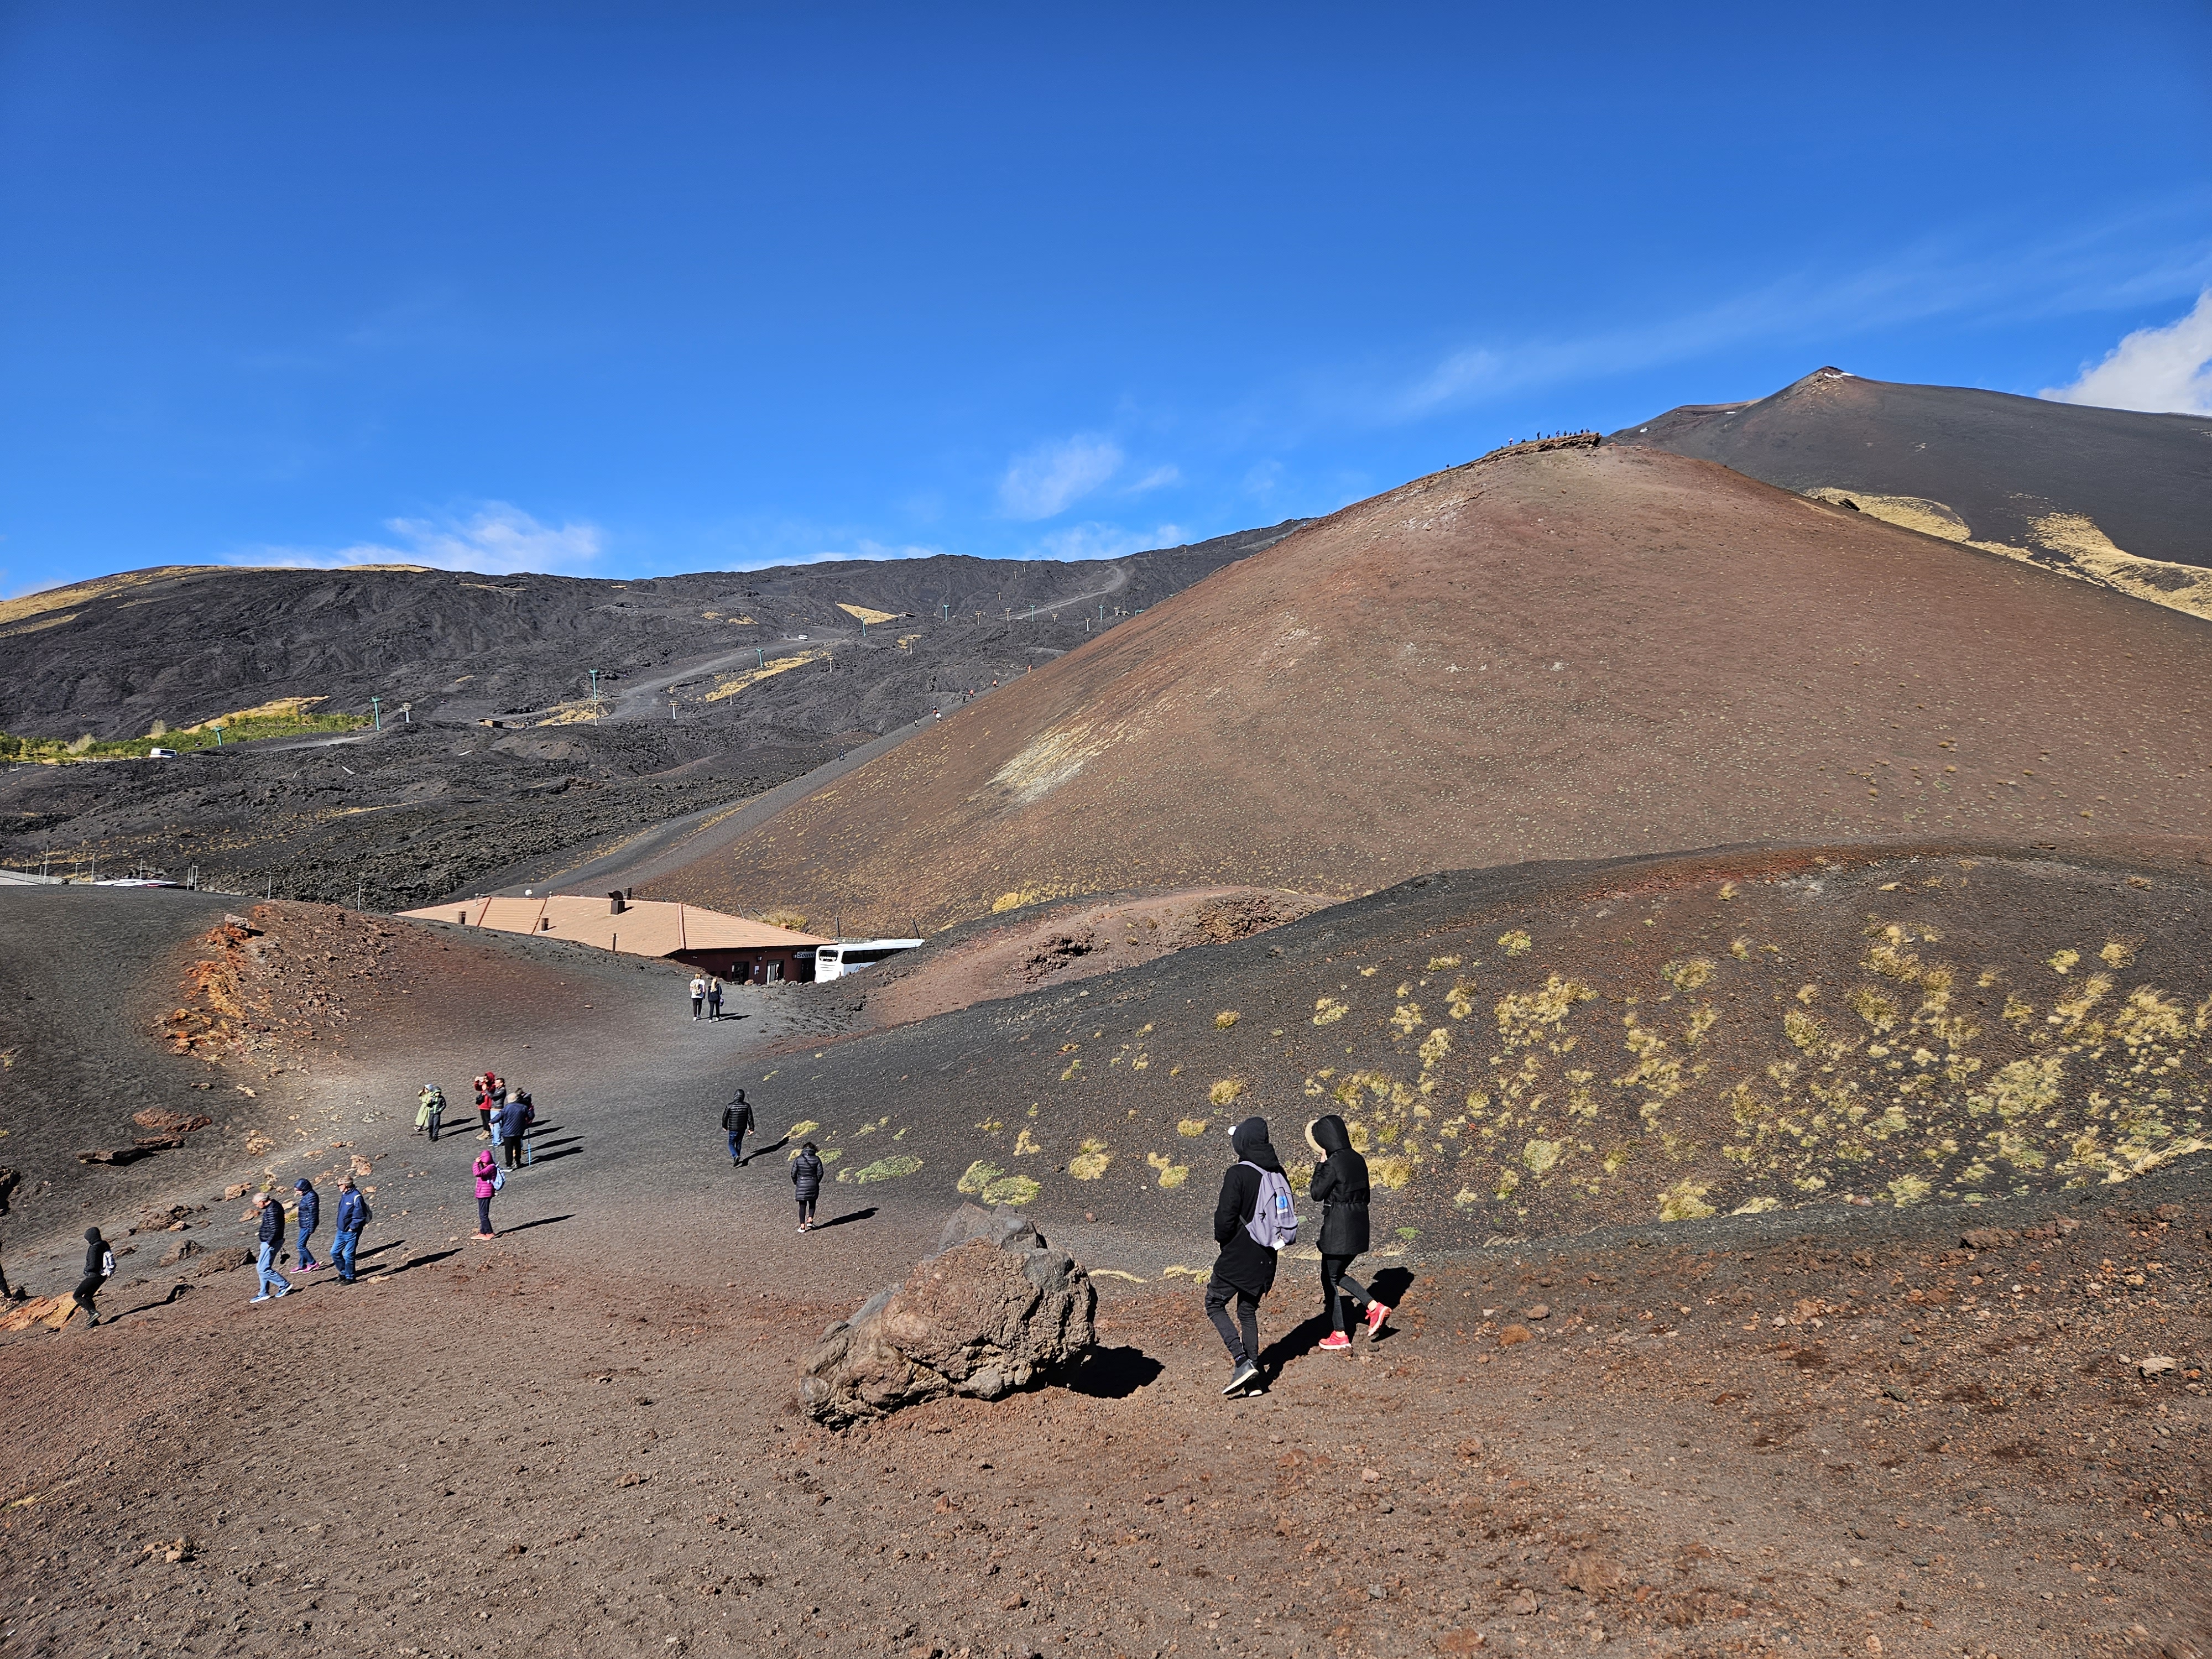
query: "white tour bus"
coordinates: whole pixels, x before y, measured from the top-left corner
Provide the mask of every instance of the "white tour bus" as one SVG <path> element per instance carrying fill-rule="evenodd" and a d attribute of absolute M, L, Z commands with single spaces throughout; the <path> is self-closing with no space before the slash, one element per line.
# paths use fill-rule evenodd
<path fill-rule="evenodd" d="M 875 964 L 902 951 L 915 948 L 926 942 L 920 938 L 840 940 L 817 947 L 814 957 L 816 981 L 833 981 Z"/>

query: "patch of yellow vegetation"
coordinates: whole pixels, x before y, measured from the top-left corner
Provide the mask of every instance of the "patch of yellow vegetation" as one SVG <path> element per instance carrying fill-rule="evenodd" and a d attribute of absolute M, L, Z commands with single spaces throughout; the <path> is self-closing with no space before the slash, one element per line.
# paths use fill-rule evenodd
<path fill-rule="evenodd" d="M 816 1121 L 805 1120 L 795 1123 L 786 1131 L 784 1138 L 787 1139 L 796 1139 L 811 1133 L 821 1127 Z"/>
<path fill-rule="evenodd" d="M 981 1195 L 988 1204 L 1021 1206 L 1034 1200 L 1042 1189 L 1039 1182 L 1024 1175 L 1008 1175 L 994 1181 L 984 1188 Z"/>
<path fill-rule="evenodd" d="M 1714 970 L 1714 963 L 1705 959 L 1691 959 L 1683 961 L 1671 961 L 1662 968 L 1662 975 L 1679 990 L 1685 992 L 1695 991 L 1708 982 Z"/>
<path fill-rule="evenodd" d="M 1369 1161 L 1370 1179 L 1374 1185 L 1390 1190 L 1402 1189 L 1408 1182 L 1413 1171 L 1413 1164 L 1409 1158 L 1401 1155 L 1376 1157 Z"/>
<path fill-rule="evenodd" d="M 1231 1104 L 1244 1093 L 1247 1086 L 1242 1079 L 1229 1079 L 1217 1081 L 1209 1088 L 1208 1096 L 1210 1103 L 1216 1106 L 1224 1107 Z"/>
<path fill-rule="evenodd" d="M 1513 957 L 1528 953 L 1533 947 L 1533 939 L 1524 929 L 1514 929 L 1499 937 L 1498 943 Z"/>
<path fill-rule="evenodd" d="M 0 627 L 28 617 L 77 606 L 116 592 L 169 578 L 198 574 L 216 574 L 219 569 L 228 574 L 229 568 L 182 566 L 168 566 L 103 577 L 32 593 L 0 603 Z M 422 567 L 401 566 L 380 568 L 416 569 Z"/>
<path fill-rule="evenodd" d="M 1181 1187 L 1187 1182 L 1189 1173 L 1189 1166 L 1175 1164 L 1170 1157 L 1157 1153 L 1147 1153 L 1146 1163 L 1159 1174 L 1158 1186 L 1164 1190 Z"/>
<path fill-rule="evenodd" d="M 836 607 L 864 623 L 873 625 L 901 619 L 900 613 L 890 613 L 864 606 L 839 601 Z"/>
<path fill-rule="evenodd" d="M 1179 1134 L 1188 1138 L 1198 1138 L 1205 1133 L 1211 1120 L 1204 1119 L 1183 1118 L 1176 1125 Z"/>
<path fill-rule="evenodd" d="M 707 694 L 702 701 L 711 702 L 726 700 L 769 678 L 823 659 L 829 654 L 826 649 L 811 647 L 794 655 L 773 660 L 750 670 L 721 678 L 714 690 Z"/>
<path fill-rule="evenodd" d="M 1316 1000 L 1316 1011 L 1310 1022 L 1316 1026 L 1330 1024 L 1342 1018 L 1349 1011 L 1349 1005 L 1333 998 L 1324 996 Z"/>
<path fill-rule="evenodd" d="M 1121 735 L 1118 728 L 1101 732 L 1085 723 L 1048 730 L 1029 743 L 993 775 L 992 783 L 1008 793 L 1018 805 L 1030 805 L 1074 779 L 1089 760 L 1101 754 Z"/>
<path fill-rule="evenodd" d="M 1781 1207 L 1780 1199 L 1771 1195 L 1765 1195 L 1750 1200 L 1729 1212 L 1733 1215 L 1750 1215 L 1771 1212 Z"/>
<path fill-rule="evenodd" d="M 1705 1201 L 1709 1188 L 1686 1178 L 1660 1195 L 1659 1219 L 1668 1222 L 1707 1218 L 1717 1212 L 1715 1206 Z"/>
<path fill-rule="evenodd" d="M 957 1191 L 969 1195 L 981 1195 L 988 1186 L 1004 1173 L 1003 1169 L 978 1159 L 970 1164 L 957 1182 Z"/>
<path fill-rule="evenodd" d="M 922 1159 L 908 1155 L 900 1155 L 878 1160 L 864 1167 L 840 1172 L 837 1178 L 842 1183 L 849 1180 L 850 1184 L 868 1184 L 912 1175 L 923 1168 Z"/>
<path fill-rule="evenodd" d="M 1457 955 L 1431 957 L 1428 963 L 1426 971 L 1432 973 L 1455 969 L 1461 966 L 1462 958 Z"/>
<path fill-rule="evenodd" d="M 2136 945 L 2131 942 L 2115 939 L 2106 943 L 2099 952 L 2100 958 L 2112 969 L 2124 969 L 2130 965 L 2136 957 Z"/>
<path fill-rule="evenodd" d="M 2068 974 L 2081 960 L 2081 953 L 2071 949 L 2061 949 L 2047 959 L 2047 964 L 2055 971 L 2063 975 Z"/>
<path fill-rule="evenodd" d="M 258 720 L 299 720 L 313 706 L 329 700 L 325 696 L 277 698 L 252 708 L 212 717 L 209 720 L 179 729 L 183 732 L 196 732 L 209 731 L 217 725 L 228 726 L 234 723 Z"/>
<path fill-rule="evenodd" d="M 1214 1023 L 1217 1030 L 1225 1031 L 1234 1027 L 1237 1023 L 1241 1016 L 1237 1011 L 1224 1011 L 1216 1014 Z"/>
<path fill-rule="evenodd" d="M 1070 1160 L 1066 1171 L 1075 1179 L 1087 1182 L 1100 1179 L 1112 1162 L 1113 1155 L 1105 1143 L 1087 1138 L 1082 1142 L 1078 1154 Z"/>
<path fill-rule="evenodd" d="M 1019 1130 L 1013 1151 L 1016 1157 L 1036 1155 L 1042 1149 L 1030 1128 L 1024 1127 Z"/>

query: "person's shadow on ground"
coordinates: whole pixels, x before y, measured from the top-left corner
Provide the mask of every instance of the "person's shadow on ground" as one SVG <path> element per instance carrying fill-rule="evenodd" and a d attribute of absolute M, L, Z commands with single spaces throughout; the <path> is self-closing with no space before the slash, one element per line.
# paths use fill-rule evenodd
<path fill-rule="evenodd" d="M 817 1231 L 855 1222 L 863 1221 L 872 1218 L 878 1212 L 873 1206 L 842 1214 L 826 1220 L 814 1223 L 814 1230 Z"/>
<path fill-rule="evenodd" d="M 1131 1345 L 1092 1351 L 1066 1385 L 1071 1392 L 1097 1399 L 1123 1400 L 1157 1379 L 1164 1371 L 1164 1364 Z"/>
<path fill-rule="evenodd" d="M 1264 1347 L 1257 1363 L 1271 1383 L 1292 1360 L 1316 1350 L 1332 1328 L 1330 1317 L 1325 1310 L 1310 1316 Z M 1415 1279 L 1409 1269 L 1394 1267 L 1375 1273 L 1368 1281 L 1369 1292 L 1375 1301 L 1395 1310 L 1401 1307 Z M 1371 1346 L 1390 1341 L 1400 1333 L 1387 1323 L 1382 1332 L 1370 1340 Z M 1347 1306 L 1347 1321 L 1353 1316 Z"/>
<path fill-rule="evenodd" d="M 498 1230 L 500 1237 L 507 1237 L 517 1232 L 549 1224 L 555 1224 L 574 1218 L 572 1213 L 539 1218 L 532 1220 L 501 1227 Z"/>
<path fill-rule="evenodd" d="M 789 1137 L 786 1136 L 772 1143 L 758 1146 L 743 1156 L 740 1161 L 741 1165 L 747 1165 L 763 1157 L 784 1149 L 790 1144 Z"/>

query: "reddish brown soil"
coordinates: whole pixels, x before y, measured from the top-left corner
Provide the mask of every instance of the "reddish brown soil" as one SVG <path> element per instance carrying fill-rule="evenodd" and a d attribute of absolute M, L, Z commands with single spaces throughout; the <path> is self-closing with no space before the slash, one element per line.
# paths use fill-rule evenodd
<path fill-rule="evenodd" d="M 1425 1264 L 1377 1279 L 1401 1304 L 1394 1329 L 1348 1359 L 1312 1352 L 1310 1269 L 1285 1273 L 1265 1310 L 1273 1392 L 1244 1404 L 1217 1397 L 1226 1364 L 1188 1290 L 1108 1286 L 1098 1357 L 1074 1387 L 921 1408 L 842 1436 L 814 1431 L 788 1408 L 795 1357 L 929 1231 L 929 1217 L 792 1240 L 761 1188 L 733 1199 L 745 1243 L 694 1206 L 638 1228 L 584 1218 L 465 1247 L 434 1231 L 390 1250 L 380 1284 L 313 1285 L 283 1304 L 252 1309 L 241 1272 L 163 1304 L 161 1279 L 112 1291 L 108 1326 L 0 1338 L 0 1582 L 9 1651 L 44 1659 L 98 1654 L 1396 1654 L 1624 1650 L 1642 1654 L 2203 1655 L 2211 1417 L 2200 1381 L 2208 1206 L 2172 1182 L 2156 1210 L 2068 1210 L 2079 1226 L 1972 1253 L 1948 1236 L 1706 1236 L 1666 1249 L 1590 1243 Z M 2184 1368 L 2145 1382 L 2136 1361 L 2174 1355 Z"/>
<path fill-rule="evenodd" d="M 2192 619 L 1792 495 L 1702 461 L 1611 446 L 1505 458 L 1430 477 L 1309 526 L 944 722 L 754 830 L 725 855 L 653 884 L 652 891 L 746 913 L 781 906 L 934 927 L 987 912 L 1009 892 L 1035 897 L 1224 883 L 1358 893 L 1422 871 L 1733 843 L 1956 834 L 2035 843 L 2102 834 L 2200 833 L 2212 800 L 2212 629 Z"/>
<path fill-rule="evenodd" d="M 1149 963 L 1180 951 L 1244 939 L 1310 914 L 1328 902 L 1314 895 L 1237 888 L 1214 888 L 1024 907 L 1002 921 L 976 925 L 855 980 L 871 1025 L 877 1030 Z"/>

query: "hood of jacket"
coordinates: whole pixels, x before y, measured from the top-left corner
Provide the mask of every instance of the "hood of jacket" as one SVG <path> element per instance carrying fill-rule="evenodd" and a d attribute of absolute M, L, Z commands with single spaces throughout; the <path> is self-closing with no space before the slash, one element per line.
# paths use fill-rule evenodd
<path fill-rule="evenodd" d="M 1305 1138 L 1309 1146 L 1320 1158 L 1325 1159 L 1333 1153 L 1349 1149 L 1351 1143 L 1346 1127 L 1340 1116 L 1330 1113 L 1313 1121 L 1306 1127 Z"/>
<path fill-rule="evenodd" d="M 1230 1132 L 1232 1148 L 1239 1160 L 1251 1163 L 1263 1170 L 1279 1173 L 1282 1166 L 1269 1140 L 1268 1127 L 1265 1119 L 1255 1115 L 1240 1122 Z"/>
<path fill-rule="evenodd" d="M 95 1226 L 88 1229 L 82 1236 L 88 1243 L 104 1243 L 100 1229 Z"/>

